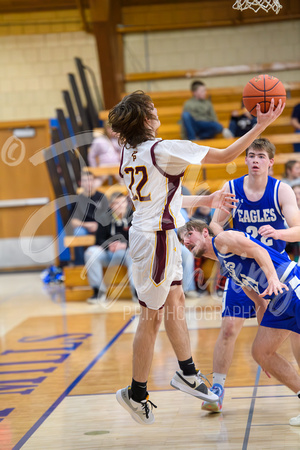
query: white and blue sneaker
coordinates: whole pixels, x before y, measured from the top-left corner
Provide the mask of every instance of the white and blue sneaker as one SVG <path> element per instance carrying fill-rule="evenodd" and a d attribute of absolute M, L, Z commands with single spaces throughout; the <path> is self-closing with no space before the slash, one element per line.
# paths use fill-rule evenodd
<path fill-rule="evenodd" d="M 224 398 L 225 390 L 220 384 L 216 383 L 214 383 L 211 389 L 211 390 L 215 395 L 219 397 L 218 401 L 214 402 L 210 402 L 204 401 L 202 404 L 201 409 L 207 411 L 215 413 L 221 412 L 222 408 L 223 398 Z"/>

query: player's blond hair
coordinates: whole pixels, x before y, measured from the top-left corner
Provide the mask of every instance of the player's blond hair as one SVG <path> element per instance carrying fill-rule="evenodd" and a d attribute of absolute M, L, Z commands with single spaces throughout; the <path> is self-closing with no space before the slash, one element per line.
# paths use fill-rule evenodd
<path fill-rule="evenodd" d="M 213 231 L 206 222 L 205 222 L 201 220 L 192 220 L 188 222 L 183 226 L 178 229 L 178 238 L 181 243 L 183 243 L 184 239 L 184 234 L 190 231 L 195 231 L 193 230 L 199 231 L 201 234 L 205 228 L 206 229 L 208 230 L 210 236 L 215 236 L 214 232 Z"/>

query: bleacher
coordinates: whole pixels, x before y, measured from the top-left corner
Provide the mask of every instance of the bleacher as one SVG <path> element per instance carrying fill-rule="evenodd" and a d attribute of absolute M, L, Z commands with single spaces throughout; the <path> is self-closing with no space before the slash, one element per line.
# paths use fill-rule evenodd
<path fill-rule="evenodd" d="M 186 90 L 178 90 L 180 91 L 160 92 L 155 92 L 149 93 L 157 109 L 161 124 L 157 135 L 163 139 L 181 139 L 181 129 L 180 120 L 182 111 L 183 103 L 191 97 L 190 91 Z M 208 89 L 208 98 L 211 99 L 219 121 L 224 127 L 228 127 L 231 114 L 234 110 L 240 111 L 243 87 L 232 87 Z M 300 102 L 300 82 L 293 82 L 286 84 L 287 97 L 285 109 L 280 117 L 273 123 L 268 128 L 264 134 L 280 134 L 293 133 L 293 127 L 291 126 L 290 119 L 293 107 Z M 281 142 L 277 152 L 293 152 L 293 147 L 289 142 L 285 147 Z M 99 116 L 101 120 L 107 120 L 109 111 L 105 110 L 100 112 Z M 217 145 L 210 146 L 222 147 L 222 141 L 217 141 Z"/>

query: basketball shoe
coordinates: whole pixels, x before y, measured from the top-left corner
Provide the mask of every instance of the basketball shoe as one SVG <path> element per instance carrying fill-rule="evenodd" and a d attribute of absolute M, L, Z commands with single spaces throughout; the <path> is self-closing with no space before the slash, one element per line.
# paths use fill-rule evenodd
<path fill-rule="evenodd" d="M 211 393 L 212 392 L 219 397 L 218 401 L 212 402 L 203 401 L 201 408 L 203 410 L 218 413 L 216 412 L 221 412 L 222 408 L 223 398 L 224 398 L 225 390 L 220 384 L 216 383 L 214 383 L 211 389 Z"/>
<path fill-rule="evenodd" d="M 199 372 L 195 375 L 183 375 L 183 370 L 177 370 L 170 383 L 171 386 L 177 389 L 194 396 L 208 402 L 217 402 L 219 399 L 218 395 L 209 390 L 203 380 L 204 375 Z"/>
<path fill-rule="evenodd" d="M 155 420 L 154 415 L 152 411 L 153 407 L 158 407 L 152 403 L 149 399 L 149 395 L 147 395 L 146 399 L 140 402 L 137 402 L 130 398 L 130 386 L 126 387 L 117 391 L 116 396 L 117 400 L 121 406 L 129 412 L 133 419 L 137 422 L 141 424 L 149 425 L 153 424 Z"/>
<path fill-rule="evenodd" d="M 289 424 L 292 426 L 300 426 L 300 415 L 296 416 L 298 417 L 294 417 L 290 419 Z"/>

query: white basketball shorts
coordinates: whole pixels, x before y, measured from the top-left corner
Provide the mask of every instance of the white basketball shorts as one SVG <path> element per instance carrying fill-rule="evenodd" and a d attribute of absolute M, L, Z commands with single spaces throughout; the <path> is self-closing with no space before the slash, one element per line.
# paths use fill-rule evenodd
<path fill-rule="evenodd" d="M 134 284 L 137 292 L 140 304 L 150 309 L 157 310 L 163 307 L 170 290 L 171 285 L 182 284 L 182 279 L 183 275 L 180 243 L 174 230 L 151 232 L 145 232 L 137 231 L 131 226 L 129 233 L 129 246 L 133 264 L 132 268 Z"/>

